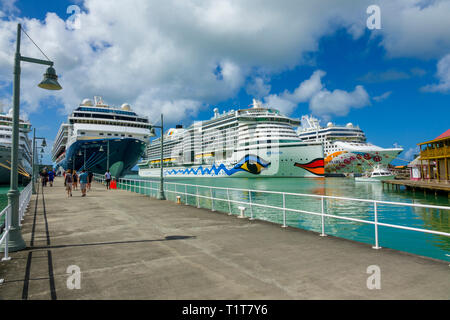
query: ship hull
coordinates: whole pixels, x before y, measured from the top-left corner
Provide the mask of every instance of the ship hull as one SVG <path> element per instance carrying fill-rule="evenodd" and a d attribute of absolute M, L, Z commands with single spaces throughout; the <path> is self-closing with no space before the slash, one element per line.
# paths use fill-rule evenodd
<path fill-rule="evenodd" d="M 146 144 L 138 139 L 128 138 L 122 138 L 118 139 L 79 139 L 70 145 L 66 151 L 65 158 L 57 164 L 65 170 L 69 169 L 79 171 L 85 169 L 94 173 L 104 174 L 107 170 L 108 160 L 110 173 L 114 177 L 120 177 L 123 173 L 132 169 L 137 163 L 145 151 Z M 101 146 L 104 151 L 99 151 Z M 109 153 L 107 146 L 109 142 Z"/>
<path fill-rule="evenodd" d="M 173 177 L 190 177 L 194 178 L 203 177 L 218 177 L 222 178 L 231 177 L 243 177 L 247 178 L 268 177 L 324 177 L 323 145 L 311 145 L 282 146 L 268 150 L 264 152 L 257 152 L 258 150 L 250 148 L 246 151 L 237 152 L 234 156 L 234 160 L 216 161 L 213 163 L 196 164 L 181 166 L 169 166 L 163 167 L 163 175 L 168 178 Z M 139 165 L 139 175 L 143 177 L 160 177 L 161 171 L 160 167 L 147 167 Z"/>
<path fill-rule="evenodd" d="M 10 179 L 11 171 L 7 167 L 11 167 L 10 163 L 11 161 L 11 147 L 0 147 L 0 162 L 3 166 L 0 166 L 0 184 L 10 184 Z M 30 179 L 31 174 L 32 170 L 31 165 L 28 161 L 24 160 L 23 150 L 21 148 L 19 151 L 19 165 L 20 171 L 24 172 L 28 174 L 28 176 L 22 175 L 24 174 L 19 174 L 19 182 L 23 179 Z"/>
<path fill-rule="evenodd" d="M 404 150 L 400 149 L 386 149 L 382 151 L 356 151 L 352 150 L 335 152 L 325 157 L 325 172 L 326 176 L 338 176 L 342 175 L 355 174 L 357 175 L 362 174 L 367 171 L 371 171 L 375 165 L 386 167 Z"/>

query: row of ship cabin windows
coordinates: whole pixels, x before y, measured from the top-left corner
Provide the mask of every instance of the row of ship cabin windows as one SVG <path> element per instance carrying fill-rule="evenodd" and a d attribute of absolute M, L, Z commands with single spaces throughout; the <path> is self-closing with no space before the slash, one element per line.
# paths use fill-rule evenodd
<path fill-rule="evenodd" d="M 81 135 L 85 135 L 87 133 L 85 132 L 80 132 Z M 107 133 L 107 136 L 112 136 L 112 134 L 111 133 Z M 124 134 L 120 134 L 121 137 L 125 137 L 126 135 Z M 118 137 L 120 135 L 116 133 L 113 135 Z M 103 133 L 99 133 L 99 135 L 103 136 L 105 134 Z M 134 136 L 129 134 L 128 137 L 132 137 Z M 144 136 L 145 139 L 149 138 L 147 137 L 149 136 Z"/>

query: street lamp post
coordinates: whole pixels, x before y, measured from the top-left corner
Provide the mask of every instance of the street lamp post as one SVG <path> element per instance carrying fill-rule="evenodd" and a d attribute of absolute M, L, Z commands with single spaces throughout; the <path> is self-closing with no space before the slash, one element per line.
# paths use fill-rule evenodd
<path fill-rule="evenodd" d="M 109 171 L 109 140 L 107 140 L 107 171 Z"/>
<path fill-rule="evenodd" d="M 36 140 L 43 140 L 42 144 L 41 145 L 42 147 L 46 147 L 46 141 L 44 137 L 36 137 L 36 128 L 34 128 L 33 135 L 33 143 L 32 162 L 32 194 L 36 194 L 36 190 L 35 183 L 37 179 L 36 174 L 36 151 L 37 147 L 36 144 Z"/>
<path fill-rule="evenodd" d="M 157 199 L 161 200 L 165 200 L 164 187 L 163 167 L 163 136 L 164 132 L 163 121 L 163 114 L 161 114 L 161 126 L 157 126 L 153 125 L 152 132 L 153 136 L 154 134 L 153 128 L 160 128 L 161 130 L 161 135 L 160 139 L 161 143 L 160 166 L 161 171 L 160 172 L 160 191 L 158 196 Z"/>
<path fill-rule="evenodd" d="M 19 125 L 20 103 L 20 75 L 21 69 L 20 65 L 21 61 L 45 65 L 49 66 L 44 76 L 44 79 L 38 86 L 45 89 L 54 90 L 58 90 L 62 89 L 57 80 L 57 76 L 55 71 L 52 67 L 54 63 L 48 60 L 43 60 L 21 56 L 20 51 L 21 34 L 22 30 L 21 24 L 17 24 L 17 36 L 15 57 L 14 61 L 13 98 L 12 140 L 11 149 L 11 164 L 10 187 L 8 194 L 8 201 L 11 207 L 11 223 L 9 235 L 8 247 L 10 251 L 17 251 L 26 248 L 26 244 L 22 237 L 19 225 L 19 199 L 20 193 L 18 189 L 18 161 L 19 139 Z M 3 246 L 0 250 L 3 251 Z"/>

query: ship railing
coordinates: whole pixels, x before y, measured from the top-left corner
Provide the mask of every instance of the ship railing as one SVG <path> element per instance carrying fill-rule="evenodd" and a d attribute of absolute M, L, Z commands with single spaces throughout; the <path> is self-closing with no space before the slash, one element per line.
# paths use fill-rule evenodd
<path fill-rule="evenodd" d="M 274 191 L 219 187 L 191 184 L 187 184 L 171 182 L 164 182 L 164 192 L 168 195 L 172 195 L 170 199 L 186 205 L 190 205 L 189 198 L 194 198 L 196 207 L 201 208 L 200 199 L 206 199 L 210 203 L 206 206 L 213 211 L 217 211 L 217 206 L 214 205 L 220 202 L 225 202 L 227 211 L 229 215 L 234 215 L 233 211 L 232 204 L 239 205 L 239 217 L 254 220 L 259 218 L 254 213 L 254 208 L 264 208 L 276 211 L 281 211 L 282 215 L 281 219 L 269 221 L 280 224 L 284 228 L 288 227 L 287 222 L 287 216 L 289 212 L 305 214 L 320 217 L 320 236 L 326 236 L 325 229 L 326 223 L 324 218 L 331 218 L 365 224 L 373 225 L 374 235 L 374 242 L 372 248 L 376 249 L 380 249 L 379 232 L 379 227 L 385 227 L 412 231 L 442 236 L 446 237 L 450 237 L 450 233 L 439 231 L 380 222 L 378 218 L 379 209 L 380 205 L 411 207 L 416 208 L 443 210 L 450 210 L 449 206 L 430 205 L 355 198 L 310 194 L 282 192 Z M 373 210 L 373 220 L 366 220 L 353 217 L 344 216 L 328 213 L 324 203 L 328 200 L 346 201 L 364 203 L 368 204 Z M 155 180 L 145 180 L 137 179 L 119 178 L 117 187 L 124 190 L 144 194 L 153 197 L 157 197 L 160 189 L 160 182 Z M 286 206 L 286 199 L 289 197 L 299 197 L 315 199 L 320 207 L 319 211 L 304 210 L 301 208 L 294 208 Z M 280 196 L 282 205 L 273 205 L 257 203 L 255 197 L 256 193 L 260 198 L 260 194 L 270 194 Z M 247 196 L 245 201 L 230 198 L 230 192 L 238 192 Z M 217 197 L 218 193 L 222 193 L 224 197 Z M 193 193 L 188 191 L 188 189 L 196 191 Z"/>
<path fill-rule="evenodd" d="M 5 221 L 2 223 L 2 227 L 0 231 L 1 236 L 0 241 L 0 246 L 4 244 L 4 256 L 1 261 L 6 261 L 11 259 L 9 255 L 9 235 L 11 228 L 11 217 L 12 213 L 10 203 L 0 212 L 0 221 Z M 22 226 L 22 222 L 24 218 L 25 214 L 31 198 L 32 190 L 32 181 L 21 191 L 19 198 L 19 213 L 18 220 L 19 226 Z"/>

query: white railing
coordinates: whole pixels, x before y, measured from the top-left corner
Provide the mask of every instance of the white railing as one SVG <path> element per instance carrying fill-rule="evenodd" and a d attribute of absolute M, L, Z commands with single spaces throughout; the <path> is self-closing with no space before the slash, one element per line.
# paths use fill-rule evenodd
<path fill-rule="evenodd" d="M 1 259 L 4 261 L 10 260 L 9 253 L 9 234 L 11 227 L 11 207 L 9 203 L 6 208 L 3 209 L 0 213 L 0 220 L 3 215 L 5 224 L 3 233 L 0 240 L 0 245 L 5 244 L 4 257 Z M 21 191 L 19 198 L 19 226 L 21 226 L 21 223 L 24 218 L 29 202 L 31 198 L 32 190 L 32 181 Z"/>
<path fill-rule="evenodd" d="M 165 188 L 164 192 L 168 194 L 171 193 L 180 196 L 177 200 L 181 202 L 181 196 L 184 196 L 185 205 L 188 205 L 188 197 L 195 197 L 196 206 L 200 208 L 200 199 L 209 199 L 211 202 L 211 210 L 216 211 L 214 201 L 223 201 L 227 202 L 229 215 L 233 214 L 231 206 L 232 203 L 244 205 L 250 209 L 250 214 L 246 214 L 251 220 L 255 219 L 253 208 L 258 207 L 282 211 L 282 227 L 287 227 L 286 222 L 286 211 L 293 212 L 302 213 L 321 217 L 321 231 L 320 236 L 326 236 L 325 231 L 325 217 L 374 225 L 374 249 L 380 249 L 378 227 L 380 226 L 419 232 L 443 236 L 450 237 L 450 233 L 439 231 L 378 222 L 378 208 L 380 204 L 385 205 L 411 207 L 444 210 L 450 210 L 450 206 L 443 206 L 416 204 L 375 200 L 320 195 L 258 190 L 219 187 L 169 182 L 164 182 Z M 330 214 L 325 212 L 324 201 L 328 199 L 335 200 L 368 203 L 373 207 L 373 221 L 341 216 Z M 145 190 L 149 191 L 148 195 L 156 197 L 159 191 L 160 181 L 119 178 L 117 188 L 146 194 Z M 316 212 L 286 207 L 286 196 L 297 197 L 305 197 L 320 200 L 320 212 Z M 282 196 L 282 206 L 263 204 L 252 201 L 252 193 L 265 194 L 273 194 Z M 230 199 L 230 191 L 235 192 L 242 192 L 248 194 L 248 201 L 242 201 Z M 221 190 L 226 194 L 226 198 L 218 198 L 213 196 L 213 191 Z M 204 189 L 209 190 L 209 195 L 200 194 L 198 189 Z M 195 193 L 188 193 L 188 187 L 196 189 Z M 166 187 L 170 186 L 174 186 L 174 190 L 170 190 Z M 245 216 L 245 210 L 240 214 Z M 151 191 L 155 191 L 154 195 Z"/>

